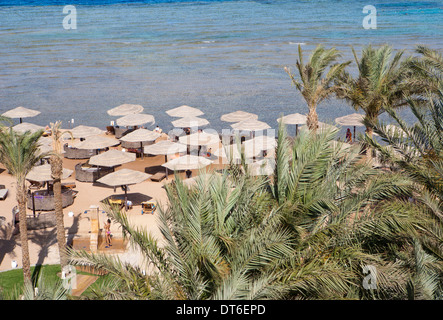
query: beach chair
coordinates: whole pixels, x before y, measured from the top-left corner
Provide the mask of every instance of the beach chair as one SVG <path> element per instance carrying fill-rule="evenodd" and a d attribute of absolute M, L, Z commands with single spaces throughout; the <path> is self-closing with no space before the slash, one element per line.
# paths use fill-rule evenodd
<path fill-rule="evenodd" d="M 146 201 L 141 203 L 142 207 L 142 211 L 141 214 L 148 213 L 154 214 L 155 210 L 156 210 L 156 206 L 154 202 L 150 201 Z"/>
<path fill-rule="evenodd" d="M 0 200 L 5 200 L 7 196 L 8 192 L 8 190 L 4 185 L 0 185 Z"/>
<path fill-rule="evenodd" d="M 157 172 L 157 173 L 150 177 L 151 181 L 159 182 L 163 180 L 166 176 L 165 172 Z"/>
<path fill-rule="evenodd" d="M 136 154 L 136 157 L 141 157 L 142 153 L 143 153 L 141 148 L 127 148 L 127 152 L 131 152 Z"/>
<path fill-rule="evenodd" d="M 124 200 L 121 199 L 109 198 L 108 197 L 108 201 L 110 205 L 117 205 L 121 208 L 125 207 L 124 206 Z"/>
<path fill-rule="evenodd" d="M 41 189 L 39 188 L 43 187 L 43 183 L 35 181 L 28 180 L 30 183 L 29 189 Z"/>
<path fill-rule="evenodd" d="M 61 183 L 62 187 L 68 188 L 71 189 L 76 188 L 76 183 L 74 182 L 65 182 Z"/>

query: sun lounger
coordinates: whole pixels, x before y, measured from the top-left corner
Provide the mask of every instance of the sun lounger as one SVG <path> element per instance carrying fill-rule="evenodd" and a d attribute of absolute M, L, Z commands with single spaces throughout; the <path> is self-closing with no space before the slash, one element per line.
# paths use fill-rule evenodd
<path fill-rule="evenodd" d="M 124 200 L 120 199 L 109 198 L 108 201 L 110 205 L 117 205 L 121 208 L 125 207 L 124 206 Z"/>
<path fill-rule="evenodd" d="M 76 187 L 76 183 L 74 182 L 65 182 L 61 183 L 62 187 L 64 187 L 72 189 Z"/>
<path fill-rule="evenodd" d="M 7 196 L 8 192 L 8 189 L 4 188 L 5 189 L 0 189 L 0 200 L 5 200 Z"/>
<path fill-rule="evenodd" d="M 156 182 L 160 182 L 162 180 L 166 177 L 166 174 L 163 172 L 158 172 L 149 178 L 151 179 L 151 180 Z"/>
<path fill-rule="evenodd" d="M 138 148 L 127 148 L 128 153 L 129 152 L 136 153 L 136 156 L 141 156 L 142 152 L 142 149 Z"/>
<path fill-rule="evenodd" d="M 39 188 L 43 187 L 43 183 L 35 181 L 28 180 L 30 183 L 29 189 L 41 189 Z"/>

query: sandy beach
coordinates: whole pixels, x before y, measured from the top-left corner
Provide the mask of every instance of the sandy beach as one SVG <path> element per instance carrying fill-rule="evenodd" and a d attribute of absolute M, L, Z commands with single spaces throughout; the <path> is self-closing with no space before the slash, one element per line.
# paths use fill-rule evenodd
<path fill-rule="evenodd" d="M 63 209 L 66 238 L 68 243 L 75 238 L 88 238 L 91 230 L 91 224 L 89 214 L 83 213 L 92 206 L 99 206 L 100 210 L 99 217 L 99 225 L 101 230 L 107 216 L 102 210 L 102 200 L 112 195 L 123 198 L 124 194 L 121 188 L 113 188 L 95 184 L 77 181 L 74 168 L 77 163 L 84 163 L 87 159 L 70 159 L 64 158 L 63 168 L 74 170 L 73 174 L 61 182 L 75 182 L 77 194 L 73 204 Z M 157 226 L 157 214 L 142 214 L 140 201 L 154 201 L 163 206 L 167 205 L 166 191 L 162 186 L 175 178 L 173 172 L 169 171 L 168 179 L 164 179 L 160 182 L 154 182 L 149 179 L 141 183 L 129 186 L 128 197 L 134 204 L 133 208 L 127 211 L 128 218 L 133 224 L 144 227 L 161 240 L 161 235 Z M 11 269 L 11 264 L 14 260 L 21 267 L 22 259 L 19 235 L 14 236 L 8 241 L 5 225 L 12 223 L 13 217 L 12 210 L 17 204 L 16 199 L 15 180 L 0 163 L 0 183 L 6 186 L 9 190 L 7 198 L 0 202 L 1 214 L 5 220 L 0 230 L 0 272 Z M 37 230 L 28 230 L 31 265 L 52 264 L 59 264 L 59 254 L 56 239 L 56 229 L 55 227 Z M 164 171 L 164 167 L 158 167 L 165 162 L 165 157 L 161 155 L 157 156 L 145 156 L 142 160 L 139 156 L 135 161 L 119 166 L 115 170 L 126 168 L 145 172 L 145 168 Z M 111 253 L 119 255 L 121 259 L 135 263 L 140 263 L 139 255 L 128 246 L 126 251 L 122 253 Z M 112 223 L 111 230 L 114 238 L 121 238 L 122 234 L 118 225 Z M 209 170 L 217 168 L 220 164 L 214 164 L 207 167 Z M 157 141 L 168 139 L 164 133 Z M 27 216 L 33 215 L 32 210 L 27 209 Z M 112 134 L 105 136 L 115 138 Z M 69 212 L 73 212 L 73 216 L 69 216 Z M 194 171 L 193 177 L 198 173 Z"/>

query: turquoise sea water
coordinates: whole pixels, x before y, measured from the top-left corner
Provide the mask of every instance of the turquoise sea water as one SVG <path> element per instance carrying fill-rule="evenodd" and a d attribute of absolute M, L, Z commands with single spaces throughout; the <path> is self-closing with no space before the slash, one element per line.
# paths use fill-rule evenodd
<path fill-rule="evenodd" d="M 277 0 L 273 1 L 85 1 L 0 1 L 0 114 L 19 105 L 42 111 L 40 115 L 27 121 L 43 125 L 55 120 L 62 120 L 66 128 L 69 120 L 74 119 L 76 124 L 106 126 L 115 118 L 107 115 L 106 110 L 124 103 L 142 104 L 146 113 L 154 115 L 158 124 L 166 130 L 171 128 L 171 119 L 164 111 L 185 104 L 200 108 L 210 122 L 210 127 L 219 130 L 229 126 L 219 120 L 222 114 L 240 109 L 259 114 L 259 119 L 276 128 L 278 116 L 295 112 L 306 113 L 306 107 L 284 70 L 284 66 L 295 67 L 299 42 L 307 53 L 319 43 L 340 49 L 346 60 L 351 59 L 350 45 L 358 49 L 367 44 L 379 45 L 387 43 L 398 49 L 405 49 L 410 53 L 418 43 L 439 49 L 443 48 L 443 1 L 302 1 Z M 354 112 L 345 102 L 332 100 L 318 106 L 319 120 L 326 121 Z M 366 15 L 362 11 L 365 5 L 373 5 L 377 10 L 377 30 L 363 29 L 362 22 Z M 77 12 L 77 30 L 64 30 L 63 25 L 65 5 L 75 5 Z"/>

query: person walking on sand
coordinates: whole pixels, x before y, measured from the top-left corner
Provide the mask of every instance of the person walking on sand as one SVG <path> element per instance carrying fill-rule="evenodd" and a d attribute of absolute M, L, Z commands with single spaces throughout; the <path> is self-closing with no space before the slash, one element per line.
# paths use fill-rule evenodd
<path fill-rule="evenodd" d="M 108 219 L 104 226 L 104 227 L 106 234 L 106 242 L 107 246 L 104 247 L 106 248 L 112 246 L 111 243 L 111 233 L 110 229 L 111 225 L 111 221 L 112 220 Z"/>

